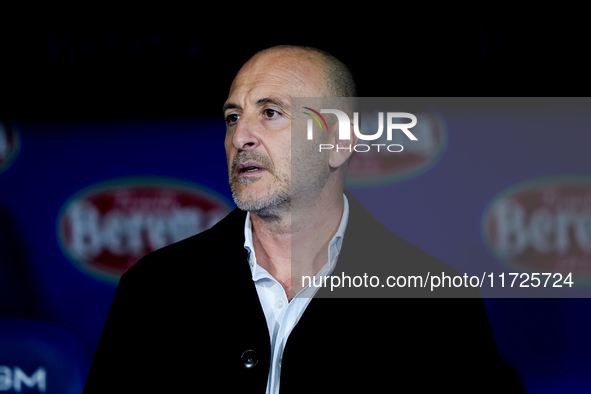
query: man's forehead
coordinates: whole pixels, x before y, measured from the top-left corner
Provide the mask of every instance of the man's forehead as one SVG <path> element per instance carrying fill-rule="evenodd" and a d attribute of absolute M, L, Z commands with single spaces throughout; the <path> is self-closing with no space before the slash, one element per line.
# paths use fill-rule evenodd
<path fill-rule="evenodd" d="M 264 69 L 263 70 L 276 67 L 284 72 L 301 76 L 308 76 L 313 73 L 317 73 L 322 67 L 322 63 L 319 55 L 303 49 L 297 48 L 291 48 L 287 49 L 271 49 L 253 56 L 242 68 Z"/>
<path fill-rule="evenodd" d="M 232 84 L 230 91 L 229 98 L 234 94 L 259 91 L 260 93 L 271 92 L 287 96 L 318 95 L 324 93 L 325 84 L 321 62 L 317 56 L 313 56 L 302 51 L 278 50 L 259 54 L 249 60 L 239 71 Z"/>

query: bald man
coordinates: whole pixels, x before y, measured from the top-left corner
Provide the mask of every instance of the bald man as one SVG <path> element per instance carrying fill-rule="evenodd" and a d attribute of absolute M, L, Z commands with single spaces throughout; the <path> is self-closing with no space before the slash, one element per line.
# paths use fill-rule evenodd
<path fill-rule="evenodd" d="M 456 392 L 485 392 L 499 382 L 498 355 L 481 299 L 423 299 L 425 292 L 409 290 L 402 295 L 389 289 L 360 289 L 356 297 L 301 283 L 301 275 L 357 275 L 367 271 L 383 274 L 422 274 L 430 270 L 457 275 L 455 270 L 396 236 L 382 226 L 343 188 L 351 152 L 343 150 L 316 153 L 290 131 L 301 109 L 291 107 L 293 97 L 355 97 L 355 82 L 346 66 L 327 53 L 312 48 L 279 46 L 257 53 L 237 73 L 223 108 L 227 131 L 225 145 L 231 191 L 237 208 L 210 230 L 149 254 L 122 276 L 102 334 L 84 393 L 177 392 L 197 391 L 239 393 L 412 392 L 450 389 Z M 327 133 L 315 137 L 338 144 L 336 124 L 331 124 Z"/>

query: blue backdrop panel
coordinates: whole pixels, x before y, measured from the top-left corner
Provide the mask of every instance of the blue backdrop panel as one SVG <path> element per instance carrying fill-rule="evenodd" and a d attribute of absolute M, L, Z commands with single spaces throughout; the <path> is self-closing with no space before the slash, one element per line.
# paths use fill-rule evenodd
<path fill-rule="evenodd" d="M 39 392 L 60 394 L 76 394 L 82 391 L 90 365 L 90 360 L 87 353 L 79 340 L 66 330 L 53 324 L 41 321 L 22 319 L 11 319 L 5 318 L 0 320 L 0 391 L 15 392 Z"/>

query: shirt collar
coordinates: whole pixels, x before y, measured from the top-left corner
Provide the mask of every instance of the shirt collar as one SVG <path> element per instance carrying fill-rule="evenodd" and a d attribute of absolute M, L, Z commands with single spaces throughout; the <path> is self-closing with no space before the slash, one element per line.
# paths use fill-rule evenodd
<path fill-rule="evenodd" d="M 349 211 L 349 206 L 347 198 L 343 193 L 343 211 L 339 227 L 328 246 L 328 262 L 320 271 L 317 275 L 329 275 L 334 269 L 336 265 L 337 259 L 341 249 L 344 236 L 348 221 Z M 252 225 L 250 216 L 250 212 L 247 212 L 245 223 L 244 232 L 245 238 L 244 247 L 248 252 L 248 260 L 254 282 L 255 281 L 264 277 L 270 277 L 269 273 L 257 264 L 252 237 Z"/>

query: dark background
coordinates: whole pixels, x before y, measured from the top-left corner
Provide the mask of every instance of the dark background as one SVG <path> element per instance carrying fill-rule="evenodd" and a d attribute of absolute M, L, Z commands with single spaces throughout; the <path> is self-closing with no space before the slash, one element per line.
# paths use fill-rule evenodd
<path fill-rule="evenodd" d="M 312 32 L 280 30 L 274 25 L 236 27 L 231 18 L 221 18 L 209 28 L 184 15 L 180 18 L 145 19 L 138 15 L 101 17 L 90 11 L 86 18 L 62 16 L 5 25 L 2 40 L 4 111 L 12 117 L 39 120 L 104 119 L 138 117 L 171 117 L 219 114 L 232 80 L 240 66 L 255 52 L 271 46 L 285 44 L 313 46 L 330 52 L 350 67 L 358 83 L 359 95 L 363 97 L 416 96 L 585 96 L 588 64 L 587 49 L 591 41 L 589 30 L 579 25 L 540 25 L 439 22 L 397 22 L 382 29 L 359 27 L 348 29 L 320 29 Z"/>

